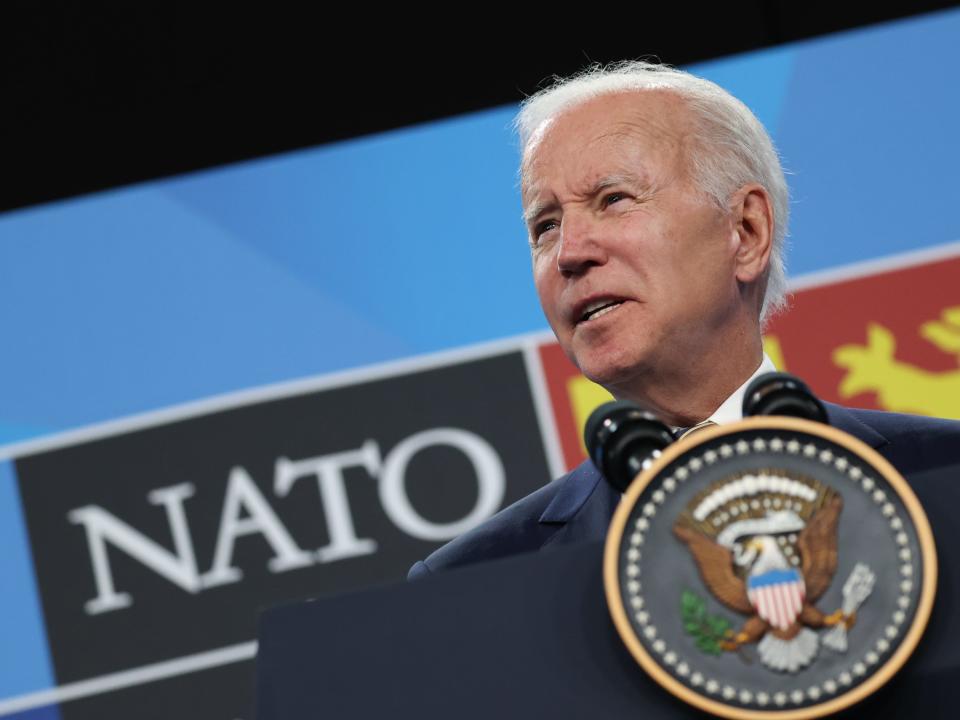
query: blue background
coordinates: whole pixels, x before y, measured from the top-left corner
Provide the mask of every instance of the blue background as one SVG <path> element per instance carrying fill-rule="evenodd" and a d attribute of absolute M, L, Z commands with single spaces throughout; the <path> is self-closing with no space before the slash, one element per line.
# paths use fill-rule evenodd
<path fill-rule="evenodd" d="M 5 215 L 0 220 L 0 322 L 9 341 L 0 364 L 0 443 L 20 440 L 246 387 L 369 364 L 546 328 L 532 288 L 516 183 L 517 148 L 509 126 L 516 107 L 510 106 L 432 124 L 142 185 Z M 960 123 L 960 100 L 953 81 L 960 66 L 960 12 L 951 12 L 714 62 L 690 68 L 722 84 L 752 107 L 771 131 L 791 174 L 793 217 L 789 269 L 795 274 L 959 239 L 957 169 L 960 147 L 953 138 Z"/>

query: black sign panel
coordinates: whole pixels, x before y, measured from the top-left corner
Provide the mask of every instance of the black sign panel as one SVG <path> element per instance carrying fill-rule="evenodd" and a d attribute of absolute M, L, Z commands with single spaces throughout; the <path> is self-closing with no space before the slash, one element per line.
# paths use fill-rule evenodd
<path fill-rule="evenodd" d="M 176 720 L 194 718 L 198 720 L 254 720 L 254 684 L 255 666 L 253 661 L 245 661 L 195 672 L 182 674 L 156 681 L 123 688 L 106 693 L 95 694 L 61 705 L 60 714 L 62 720 L 125 718 L 140 720 Z"/>
<path fill-rule="evenodd" d="M 411 564 L 465 529 L 464 523 L 481 519 L 549 481 L 549 472 L 521 352 L 238 407 L 16 460 L 57 682 L 63 684 L 253 640 L 258 609 L 280 602 L 401 579 Z M 93 706 L 88 701 L 64 705 L 64 717 L 75 717 L 70 707 Z M 134 689 L 108 695 L 130 697 Z"/>

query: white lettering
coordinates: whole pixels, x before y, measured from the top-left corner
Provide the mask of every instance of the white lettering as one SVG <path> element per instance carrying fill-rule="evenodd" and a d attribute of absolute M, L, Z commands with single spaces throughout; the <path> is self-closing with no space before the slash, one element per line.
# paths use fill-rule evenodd
<path fill-rule="evenodd" d="M 132 598 L 128 592 L 116 592 L 106 547 L 107 541 L 187 592 L 196 593 L 200 588 L 194 551 L 183 507 L 183 501 L 194 494 L 194 486 L 188 482 L 169 487 L 156 489 L 148 493 L 147 498 L 152 505 L 164 505 L 176 552 L 172 552 L 97 505 L 89 505 L 72 510 L 66 515 L 71 523 L 84 525 L 97 589 L 97 597 L 84 603 L 86 612 L 92 615 L 131 606 Z"/>
<path fill-rule="evenodd" d="M 438 428 L 421 432 L 408 437 L 391 450 L 384 460 L 379 487 L 381 502 L 388 515 L 397 527 L 414 537 L 430 541 L 442 541 L 451 539 L 472 528 L 491 515 L 500 507 L 505 489 L 505 473 L 498 455 L 489 443 L 475 433 L 453 428 Z M 471 461 L 477 474 L 478 496 L 475 506 L 465 517 L 452 523 L 440 524 L 430 522 L 417 513 L 411 504 L 406 492 L 405 475 L 408 463 L 415 454 L 433 445 L 447 445 L 461 450 Z"/>
<path fill-rule="evenodd" d="M 282 457 L 277 459 L 274 485 L 275 493 L 282 497 L 286 496 L 296 481 L 304 477 L 313 476 L 317 478 L 323 512 L 329 537 L 329 544 L 317 550 L 316 555 L 320 562 L 326 562 L 375 553 L 378 544 L 372 539 L 358 539 L 354 526 L 343 477 L 343 470 L 348 467 L 363 467 L 373 478 L 377 475 L 381 462 L 380 451 L 375 441 L 369 439 L 358 449 L 294 461 Z"/>
<path fill-rule="evenodd" d="M 206 574 L 198 574 L 196 557 L 183 502 L 196 492 L 190 482 L 153 490 L 146 495 L 150 504 L 164 507 L 173 544 L 172 551 L 96 504 L 79 507 L 66 513 L 70 523 L 84 526 L 98 595 L 84 604 L 86 612 L 92 615 L 128 607 L 134 602 L 130 593 L 117 590 L 110 563 L 108 543 L 188 593 L 241 581 L 244 571 L 233 564 L 237 539 L 246 535 L 261 534 L 274 553 L 266 565 L 274 574 L 327 562 L 372 554 L 379 547 L 374 539 L 357 537 L 343 472 L 351 467 L 363 468 L 376 483 L 384 511 L 397 528 L 413 537 L 428 541 L 445 541 L 460 535 L 493 514 L 500 507 L 505 491 L 505 472 L 498 454 L 488 442 L 476 434 L 458 428 L 435 428 L 415 434 L 398 443 L 384 459 L 375 440 L 367 440 L 357 449 L 297 460 L 281 457 L 276 460 L 273 491 L 280 497 L 288 496 L 294 484 L 302 478 L 315 477 L 329 542 L 312 552 L 300 547 L 244 467 L 232 468 L 226 488 L 211 568 Z M 432 446 L 448 446 L 463 452 L 475 469 L 478 492 L 476 503 L 467 515 L 453 522 L 439 523 L 426 519 L 411 505 L 405 480 L 409 464 L 416 454 Z"/>
<path fill-rule="evenodd" d="M 299 548 L 244 468 L 235 466 L 231 471 L 221 516 L 212 569 L 201 578 L 205 588 L 236 582 L 242 579 L 243 572 L 232 565 L 236 537 L 253 534 L 262 534 L 276 555 L 268 561 L 269 571 L 277 573 L 307 566 L 313 563 L 310 553 Z M 248 516 L 240 517 L 244 509 Z"/>

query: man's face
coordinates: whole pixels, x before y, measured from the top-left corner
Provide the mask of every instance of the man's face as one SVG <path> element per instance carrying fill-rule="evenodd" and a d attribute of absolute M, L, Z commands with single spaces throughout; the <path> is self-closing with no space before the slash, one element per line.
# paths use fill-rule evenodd
<path fill-rule="evenodd" d="M 686 146 L 690 144 L 690 120 L 682 99 L 661 90 L 600 96 L 544 123 L 528 145 L 523 167 L 523 200 L 531 243 L 535 284 L 544 312 L 563 349 L 586 376 L 616 392 L 668 376 L 724 334 L 739 303 L 735 272 L 736 230 L 730 217 L 696 187 L 688 171 Z"/>

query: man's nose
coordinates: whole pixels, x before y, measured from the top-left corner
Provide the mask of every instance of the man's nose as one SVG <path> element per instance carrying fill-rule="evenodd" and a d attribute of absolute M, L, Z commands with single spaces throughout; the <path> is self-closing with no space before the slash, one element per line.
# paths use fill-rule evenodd
<path fill-rule="evenodd" d="M 607 259 L 606 251 L 599 235 L 599 224 L 586 213 L 566 213 L 561 222 L 561 236 L 557 259 L 558 270 L 565 275 L 581 274 L 591 267 L 604 264 Z"/>

